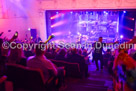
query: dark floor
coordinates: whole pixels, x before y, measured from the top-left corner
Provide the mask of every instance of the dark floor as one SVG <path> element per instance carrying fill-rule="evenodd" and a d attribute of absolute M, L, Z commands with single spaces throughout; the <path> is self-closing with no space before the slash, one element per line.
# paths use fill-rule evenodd
<path fill-rule="evenodd" d="M 107 69 L 103 69 L 103 72 L 99 71 L 95 71 L 96 68 L 95 63 L 91 63 L 91 65 L 89 65 L 89 72 L 90 76 L 89 77 L 85 79 L 81 79 L 67 78 L 66 82 L 67 86 L 68 87 L 64 90 L 61 91 L 112 91 L 113 87 L 112 89 L 112 79 L 110 75 L 108 74 Z"/>

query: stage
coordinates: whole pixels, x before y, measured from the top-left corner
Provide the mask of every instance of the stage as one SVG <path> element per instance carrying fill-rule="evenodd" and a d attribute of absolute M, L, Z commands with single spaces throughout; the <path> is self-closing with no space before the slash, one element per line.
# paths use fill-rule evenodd
<path fill-rule="evenodd" d="M 111 42 L 119 40 L 129 40 L 134 34 L 134 29 L 135 23 L 134 19 L 135 17 L 134 15 L 135 11 L 125 10 L 49 10 L 47 11 L 46 12 L 46 16 L 47 32 L 47 36 L 51 35 L 51 34 L 55 35 L 55 38 L 52 40 L 56 42 L 56 43 L 60 41 L 69 42 L 78 42 L 82 43 L 87 42 L 93 42 L 97 41 L 99 37 L 103 37 L 103 41 L 106 42 Z M 125 35 L 125 32 L 127 32 L 127 35 Z M 132 14 L 133 12 L 133 16 Z"/>

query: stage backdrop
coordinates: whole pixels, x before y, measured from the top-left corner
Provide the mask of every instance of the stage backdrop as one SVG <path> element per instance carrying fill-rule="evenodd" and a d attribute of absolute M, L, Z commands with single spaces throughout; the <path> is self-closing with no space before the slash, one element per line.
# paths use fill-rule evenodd
<path fill-rule="evenodd" d="M 58 41 L 75 42 L 83 42 L 88 41 L 92 42 L 97 41 L 99 37 L 103 37 L 105 43 L 106 42 L 111 42 L 119 40 L 120 41 L 127 41 L 133 38 L 134 34 L 135 26 L 136 10 L 115 10 L 117 9 L 111 10 L 100 10 L 96 9 L 92 10 L 91 9 L 89 10 L 50 10 L 46 11 L 46 16 L 47 36 L 51 35 L 51 34 L 55 35 L 54 41 Z"/>

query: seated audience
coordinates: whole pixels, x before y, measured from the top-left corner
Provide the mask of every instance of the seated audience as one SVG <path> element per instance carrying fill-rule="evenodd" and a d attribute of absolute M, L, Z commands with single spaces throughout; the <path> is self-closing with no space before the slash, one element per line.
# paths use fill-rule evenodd
<path fill-rule="evenodd" d="M 55 59 L 58 60 L 66 61 L 66 56 L 65 58 L 66 52 L 66 50 L 65 49 L 61 49 L 58 54 L 57 54 Z"/>
<path fill-rule="evenodd" d="M 47 51 L 45 51 L 45 55 L 47 59 L 53 59 L 55 57 L 52 57 L 52 53 Z"/>
<path fill-rule="evenodd" d="M 71 50 L 73 49 L 70 48 L 68 49 L 67 50 L 66 58 L 68 58 L 72 55 Z M 68 59 L 68 61 L 69 61 L 69 60 Z"/>
<path fill-rule="evenodd" d="M 34 54 L 31 49 L 30 51 L 29 48 L 27 49 L 25 49 L 24 52 L 25 57 L 27 58 L 34 55 Z"/>
<path fill-rule="evenodd" d="M 82 53 L 83 55 L 82 49 L 78 49 L 78 54 L 82 56 L 83 56 Z"/>
<path fill-rule="evenodd" d="M 5 64 L 7 61 L 9 49 L 4 49 L 2 46 L 3 42 L 5 41 L 10 43 L 11 42 L 13 41 L 18 37 L 14 35 L 9 41 L 6 39 L 4 39 L 0 38 L 0 77 L 6 74 L 6 65 Z"/>
<path fill-rule="evenodd" d="M 88 49 L 83 49 L 83 55 L 85 59 L 87 64 L 90 64 L 89 60 L 89 56 L 88 56 L 92 51 L 91 49 L 88 53 L 87 50 Z"/>
<path fill-rule="evenodd" d="M 136 62 L 136 52 L 133 56 L 133 58 Z"/>
<path fill-rule="evenodd" d="M 35 51 L 35 56 L 32 56 L 28 58 L 27 65 L 29 67 L 36 68 L 40 68 L 43 72 L 45 80 L 46 81 L 51 77 L 53 76 L 58 78 L 59 79 L 58 86 L 59 88 L 61 86 L 64 81 L 64 77 L 63 70 L 64 69 L 58 68 L 49 60 L 44 56 L 45 52 L 45 51 L 40 48 L 39 49 L 37 45 Z"/>
<path fill-rule="evenodd" d="M 6 68 L 5 63 L 7 59 L 7 57 L 3 55 L 3 50 L 2 45 L 3 41 L 4 40 L 0 39 L 0 77 L 4 75 L 5 75 L 6 71 Z"/>
<path fill-rule="evenodd" d="M 10 52 L 8 59 L 8 63 L 20 64 L 21 65 L 26 66 L 26 58 L 25 58 L 23 50 L 18 48 L 14 48 L 16 49 L 11 49 Z"/>
<path fill-rule="evenodd" d="M 111 50 L 109 49 L 108 48 L 105 54 L 104 55 L 104 59 L 103 57 L 104 61 L 104 66 L 107 67 L 108 66 L 108 62 L 110 59 L 112 55 L 111 54 Z"/>
<path fill-rule="evenodd" d="M 116 59 L 115 57 L 113 68 L 114 69 L 119 65 L 125 65 L 127 69 L 135 69 L 136 68 L 136 64 L 135 60 L 128 55 L 125 51 L 126 50 L 120 49 L 119 51 L 119 55 L 118 55 Z"/>
<path fill-rule="evenodd" d="M 3 52 L 2 49 L 3 51 L 2 45 L 3 41 L 4 40 L 0 39 L 0 80 L 1 80 L 6 73 L 6 68 L 5 64 L 7 57 L 6 58 L 3 54 Z M 5 84 L 0 81 L 0 87 L 0 91 L 4 91 L 5 90 L 4 85 Z"/>
<path fill-rule="evenodd" d="M 82 56 L 77 53 L 77 49 L 72 49 L 71 51 L 71 55 L 69 55 L 67 59 L 71 62 L 74 63 L 79 63 L 81 72 L 83 76 L 85 75 L 86 77 L 88 73 L 88 65 L 87 65 L 85 60 L 83 56 Z M 86 74 L 84 74 L 84 73 L 85 73 Z"/>
<path fill-rule="evenodd" d="M 47 59 L 55 59 L 55 58 L 57 54 L 57 53 L 53 47 L 52 49 L 49 45 L 49 49 L 48 47 L 45 52 L 45 57 L 46 55 Z"/>
<path fill-rule="evenodd" d="M 35 56 L 32 56 L 28 58 L 27 65 L 29 67 L 35 68 L 39 68 L 43 71 L 46 82 L 49 78 L 50 77 L 49 70 L 53 72 L 51 73 L 55 76 L 57 76 L 57 70 L 54 64 L 44 56 L 44 51 L 43 51 L 37 47 L 35 51 Z"/>

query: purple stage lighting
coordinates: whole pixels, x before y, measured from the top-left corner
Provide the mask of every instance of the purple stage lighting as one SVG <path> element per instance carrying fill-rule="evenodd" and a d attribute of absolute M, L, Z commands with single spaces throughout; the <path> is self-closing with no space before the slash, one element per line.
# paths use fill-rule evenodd
<path fill-rule="evenodd" d="M 119 32 L 118 25 L 117 25 L 119 21 L 118 20 L 118 16 L 119 18 L 118 12 L 116 13 L 113 12 L 115 11 L 102 10 L 104 11 L 88 11 L 90 10 L 77 11 L 69 10 L 64 13 L 64 11 L 47 11 L 51 14 L 51 18 L 49 14 L 49 16 L 48 18 L 50 19 L 51 23 L 49 21 L 49 26 L 50 26 L 48 30 L 50 30 L 49 34 L 47 35 L 51 35 L 53 33 L 57 33 L 54 35 L 59 35 L 53 39 L 56 40 L 61 40 L 63 39 L 67 41 L 68 42 L 77 42 L 78 38 L 81 37 L 81 39 L 81 43 L 83 43 L 86 41 L 82 41 L 83 40 L 89 41 L 94 42 L 92 41 L 97 41 L 99 36 L 103 36 L 103 37 L 105 40 L 104 41 L 112 42 L 117 37 L 114 35 L 119 35 L 119 36 L 117 36 L 118 39 L 122 39 L 120 37 Z M 56 17 L 54 16 L 58 16 L 61 18 Z M 106 26 L 109 25 L 110 25 L 110 27 Z M 121 11 L 122 13 L 124 12 L 122 11 Z M 55 13 L 59 12 L 58 13 L 58 14 Z M 63 35 L 63 36 L 60 35 L 64 34 Z M 111 14 L 114 13 L 113 15 Z M 59 33 L 61 32 L 62 34 Z M 90 37 L 85 37 L 88 36 Z"/>

